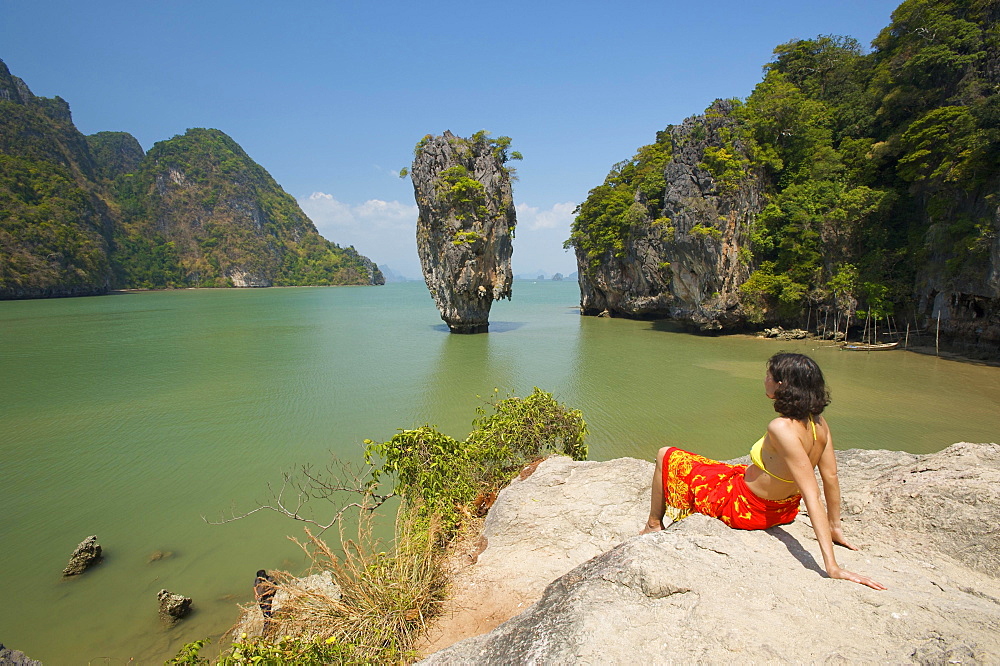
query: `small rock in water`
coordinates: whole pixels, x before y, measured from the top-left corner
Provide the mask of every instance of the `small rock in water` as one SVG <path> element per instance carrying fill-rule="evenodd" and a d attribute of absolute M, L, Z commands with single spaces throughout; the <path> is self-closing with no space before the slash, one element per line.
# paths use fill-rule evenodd
<path fill-rule="evenodd" d="M 1 642 L 0 645 L 0 664 L 7 666 L 42 666 L 42 662 L 30 659 L 22 652 L 5 647 Z"/>
<path fill-rule="evenodd" d="M 163 551 L 157 550 L 150 554 L 148 559 L 148 563 L 151 563 L 170 558 L 174 555 L 173 551 Z"/>
<path fill-rule="evenodd" d="M 78 545 L 71 556 L 68 564 L 63 571 L 63 576 L 71 576 L 83 573 L 88 567 L 101 559 L 102 555 L 102 548 L 97 542 L 97 537 L 94 535 L 88 537 Z"/>
<path fill-rule="evenodd" d="M 159 612 L 162 617 L 172 622 L 182 618 L 190 612 L 192 603 L 192 599 L 178 594 L 174 594 L 162 588 L 157 595 L 159 603 Z"/>

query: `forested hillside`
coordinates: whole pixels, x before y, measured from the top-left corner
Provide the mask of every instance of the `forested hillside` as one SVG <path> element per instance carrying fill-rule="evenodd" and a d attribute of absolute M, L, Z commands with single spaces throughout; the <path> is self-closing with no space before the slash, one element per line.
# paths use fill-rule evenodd
<path fill-rule="evenodd" d="M 0 61 L 0 299 L 101 294 L 115 288 L 144 288 L 356 284 L 382 284 L 384 280 L 376 265 L 350 247 L 343 248 L 322 238 L 292 198 L 228 136 L 217 130 L 196 129 L 155 145 L 146 155 L 133 136 L 123 132 L 102 132 L 86 137 L 73 126 L 68 104 L 60 98 L 39 98 Z"/>
<path fill-rule="evenodd" d="M 112 187 L 121 210 L 114 240 L 115 282 L 142 287 L 312 285 L 333 284 L 380 284 L 384 281 L 378 268 L 351 247 L 344 249 L 322 238 L 291 196 L 287 193 L 229 137 L 218 130 L 192 129 L 180 136 L 155 144 L 133 172 L 118 175 Z"/>
<path fill-rule="evenodd" d="M 997 197 L 1000 184 L 1000 4 L 995 0 L 906 0 L 867 51 L 851 37 L 825 36 L 778 45 L 762 79 L 748 99 L 714 104 L 705 114 L 659 133 L 656 142 L 615 168 L 580 207 L 569 242 L 577 251 L 585 311 L 610 310 L 624 316 L 676 316 L 709 328 L 738 328 L 770 321 L 798 325 L 817 312 L 884 316 L 890 312 L 910 321 L 943 315 L 942 327 L 955 338 L 995 345 L 1000 342 L 1000 222 Z M 699 192 L 679 192 L 681 176 L 695 181 Z M 716 275 L 702 275 L 690 265 L 712 268 Z"/>

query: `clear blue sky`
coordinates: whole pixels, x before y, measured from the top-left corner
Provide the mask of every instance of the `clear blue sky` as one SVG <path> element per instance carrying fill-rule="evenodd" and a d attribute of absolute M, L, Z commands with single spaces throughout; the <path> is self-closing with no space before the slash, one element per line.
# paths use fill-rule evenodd
<path fill-rule="evenodd" d="M 514 245 L 514 273 L 575 271 L 573 254 L 562 249 L 575 206 L 604 179 L 611 166 L 655 139 L 655 132 L 701 111 L 717 98 L 746 97 L 758 82 L 776 44 L 823 34 L 851 35 L 866 46 L 889 21 L 897 0 L 719 0 L 715 2 L 550 0 L 483 2 L 364 0 L 257 2 L 222 0 L 123 1 L 0 0 L 0 59 L 39 96 L 61 96 L 70 104 L 77 127 L 86 134 L 105 130 L 130 131 L 146 149 L 191 127 L 215 127 L 229 134 L 300 203 L 324 235 L 414 279 L 420 276 L 414 241 L 416 213 L 411 184 L 396 174 L 412 160 L 412 148 L 423 135 L 448 130 L 465 137 L 481 129 L 514 138 L 512 148 L 524 154 L 514 191 L 519 223 Z"/>

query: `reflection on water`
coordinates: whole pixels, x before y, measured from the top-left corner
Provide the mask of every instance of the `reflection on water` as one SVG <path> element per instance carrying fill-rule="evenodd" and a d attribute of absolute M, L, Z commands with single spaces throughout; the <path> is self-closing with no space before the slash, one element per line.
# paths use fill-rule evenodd
<path fill-rule="evenodd" d="M 387 439 L 398 429 L 430 423 L 459 440 L 468 435 L 476 409 L 495 393 L 525 395 L 536 385 L 585 414 L 592 460 L 626 456 L 651 459 L 656 448 L 673 443 L 719 459 L 743 455 L 774 415 L 762 387 L 765 360 L 779 349 L 809 353 L 820 361 L 835 399 L 828 411 L 837 446 L 933 451 L 956 441 L 996 441 L 1000 430 L 1000 369 L 901 352 L 849 353 L 804 342 L 775 342 L 740 336 L 690 336 L 669 323 L 579 317 L 575 283 L 516 282 L 513 300 L 494 303 L 490 333 L 466 336 L 448 334 L 423 284 L 411 283 L 374 288 L 305 288 L 144 293 L 91 298 L 0 303 L 0 448 L 6 480 L 0 486 L 0 563 L 6 596 L 20 603 L 0 605 L 0 628 L 4 642 L 48 663 L 78 663 L 95 659 L 162 661 L 186 641 L 222 633 L 236 618 L 234 602 L 250 602 L 253 573 L 260 568 L 302 569 L 302 557 L 284 535 L 301 536 L 301 526 L 266 513 L 222 527 L 201 520 L 251 508 L 267 497 L 267 486 L 300 464 L 324 465 L 333 454 L 360 462 L 364 438 Z M 58 575 L 76 543 L 96 533 L 106 551 L 106 562 L 78 579 L 63 581 Z M 197 613 L 169 630 L 158 625 L 155 595 L 163 587 L 194 597 Z M 149 562 L 158 549 L 174 556 Z"/>

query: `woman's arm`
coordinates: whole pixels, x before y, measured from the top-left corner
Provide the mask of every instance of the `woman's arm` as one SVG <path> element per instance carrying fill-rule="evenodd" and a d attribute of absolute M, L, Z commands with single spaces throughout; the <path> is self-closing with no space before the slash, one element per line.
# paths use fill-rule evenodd
<path fill-rule="evenodd" d="M 842 569 L 836 561 L 833 549 L 833 532 L 828 514 L 820 498 L 819 488 L 812 465 L 789 421 L 782 419 L 775 419 L 769 424 L 768 431 L 771 443 L 787 465 L 803 497 L 823 557 L 825 569 L 831 578 L 849 580 L 880 590 L 886 589 L 883 585 L 865 576 Z M 839 484 L 837 488 L 836 515 L 838 536 L 842 538 L 839 525 Z M 832 456 L 832 444 L 828 442 L 827 449 Z"/>
<path fill-rule="evenodd" d="M 852 550 L 858 550 L 856 546 L 846 541 L 843 534 L 841 523 L 841 496 L 837 466 L 832 437 L 827 423 L 827 443 L 819 461 L 818 467 L 823 483 L 823 491 L 827 508 L 826 512 L 831 530 L 832 541 Z"/>

